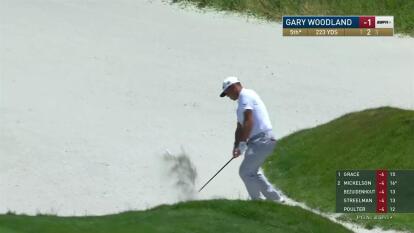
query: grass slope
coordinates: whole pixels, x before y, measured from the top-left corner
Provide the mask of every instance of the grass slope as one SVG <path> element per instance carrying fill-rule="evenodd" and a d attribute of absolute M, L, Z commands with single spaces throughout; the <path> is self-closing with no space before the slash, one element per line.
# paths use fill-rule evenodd
<path fill-rule="evenodd" d="M 86 232 L 101 233 L 151 233 L 155 232 L 184 233 L 215 233 L 220 232 L 233 233 L 276 233 L 288 232 L 292 233 L 313 232 L 351 232 L 343 227 L 319 216 L 296 207 L 285 206 L 269 202 L 257 201 L 253 202 L 241 201 L 216 200 L 212 201 L 196 201 L 167 206 L 162 206 L 146 211 L 137 211 L 98 217 L 67 217 L 43 216 L 0 215 L 0 233 L 82 233 Z"/>
<path fill-rule="evenodd" d="M 281 21 L 282 15 L 389 15 L 394 16 L 395 32 L 407 34 L 414 36 L 414 1 L 410 0 L 333 0 L 174 0 L 174 2 L 191 2 L 201 8 L 210 7 L 218 10 L 231 11 L 252 14 L 258 17 L 270 20 Z"/>
<path fill-rule="evenodd" d="M 404 110 L 386 107 L 386 108 L 371 109 L 346 115 L 326 124 L 310 129 L 299 131 L 280 140 L 274 153 L 265 163 L 264 168 L 267 176 L 289 196 L 297 200 L 302 201 L 312 207 L 331 212 L 335 212 L 335 171 L 342 169 L 414 169 L 414 111 Z M 368 226 L 379 225 L 386 228 L 407 229 L 414 233 L 414 214 L 396 214 L 389 220 L 358 221 Z M 347 215 L 346 217 L 355 220 L 355 215 Z"/>

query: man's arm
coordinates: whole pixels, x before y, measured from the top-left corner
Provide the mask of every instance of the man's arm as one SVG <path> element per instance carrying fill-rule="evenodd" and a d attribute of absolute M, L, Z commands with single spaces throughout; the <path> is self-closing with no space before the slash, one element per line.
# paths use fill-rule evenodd
<path fill-rule="evenodd" d="M 246 142 L 250 134 L 253 127 L 253 115 L 252 110 L 248 109 L 244 111 L 244 121 L 241 134 L 240 137 L 240 141 L 242 141 Z"/>
<path fill-rule="evenodd" d="M 242 141 L 246 142 L 249 136 L 253 126 L 253 115 L 252 110 L 248 109 L 244 111 L 244 121 L 243 126 L 239 123 L 237 123 L 237 127 L 235 133 L 235 140 L 234 147 L 236 147 L 240 144 L 238 143 Z"/>
<path fill-rule="evenodd" d="M 235 140 L 233 152 L 233 158 L 235 158 L 241 155 L 247 148 L 246 142 L 251 131 L 253 126 L 253 117 L 252 110 L 249 109 L 244 112 L 244 122 L 242 126 L 240 123 L 237 123 L 237 127 L 235 133 Z M 240 142 L 244 143 L 243 147 L 245 148 L 240 150 L 239 146 Z"/>
<path fill-rule="evenodd" d="M 237 127 L 235 133 L 235 137 L 234 148 L 237 148 L 239 144 L 241 138 L 242 130 L 242 125 L 239 123 L 237 123 Z"/>

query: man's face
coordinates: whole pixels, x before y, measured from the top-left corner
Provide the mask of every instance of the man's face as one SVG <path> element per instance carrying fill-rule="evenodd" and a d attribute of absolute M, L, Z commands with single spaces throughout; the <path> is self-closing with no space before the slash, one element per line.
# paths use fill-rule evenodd
<path fill-rule="evenodd" d="M 225 92 L 227 97 L 228 97 L 232 100 L 237 100 L 238 98 L 238 94 L 236 90 L 235 84 L 231 85 L 230 88 L 229 86 Z"/>

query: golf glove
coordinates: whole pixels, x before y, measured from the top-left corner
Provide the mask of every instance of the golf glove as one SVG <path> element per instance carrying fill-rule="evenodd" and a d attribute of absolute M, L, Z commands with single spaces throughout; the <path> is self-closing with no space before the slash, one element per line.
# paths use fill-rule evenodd
<path fill-rule="evenodd" d="M 247 147 L 247 142 L 243 141 L 241 142 L 239 142 L 238 148 L 240 152 L 240 155 L 242 155 L 247 151 L 248 145 Z"/>

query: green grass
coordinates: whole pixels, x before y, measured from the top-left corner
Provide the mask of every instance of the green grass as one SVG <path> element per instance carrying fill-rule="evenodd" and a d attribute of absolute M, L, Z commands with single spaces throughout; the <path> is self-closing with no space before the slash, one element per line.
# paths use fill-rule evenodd
<path fill-rule="evenodd" d="M 405 34 L 414 35 L 414 1 L 410 0 L 322 0 L 176 0 L 173 2 L 192 3 L 201 8 L 208 7 L 223 11 L 233 11 L 252 15 L 269 20 L 276 21 L 281 21 L 282 15 L 389 15 L 394 16 L 395 32 Z"/>
<path fill-rule="evenodd" d="M 279 141 L 274 153 L 265 163 L 264 168 L 267 176 L 290 197 L 303 202 L 312 207 L 328 212 L 335 212 L 335 171 L 342 169 L 414 169 L 414 111 L 397 109 L 388 107 L 384 108 L 372 109 L 346 115 L 326 124 L 310 129 L 300 131 L 284 138 Z M 394 214 L 392 220 L 370 220 L 355 221 L 356 216 L 351 214 L 344 217 L 363 224 L 369 227 L 377 225 L 387 228 L 402 229 L 407 229 L 414 233 L 414 214 Z"/>
<path fill-rule="evenodd" d="M 299 208 L 281 205 L 272 202 L 256 201 L 241 201 L 215 200 L 213 201 L 195 201 L 169 206 L 162 206 L 146 211 L 137 211 L 98 217 L 67 217 L 45 216 L 26 216 L 9 214 L 0 216 L 0 233 L 115 233 L 153 233 L 157 232 L 180 233 L 215 233 L 219 232 L 234 233 L 272 233 L 333 232 L 338 233 L 350 231 L 339 225 L 319 216 Z"/>
<path fill-rule="evenodd" d="M 348 114 L 326 124 L 310 129 L 300 131 L 279 140 L 274 153 L 264 164 L 264 169 L 269 179 L 284 191 L 287 195 L 312 207 L 328 212 L 335 212 L 335 171 L 341 169 L 414 169 L 414 111 L 386 107 Z M 10 214 L 0 215 L 0 233 L 72 233 L 89 232 L 93 233 L 172 232 L 182 233 L 205 232 L 247 233 L 310 232 L 350 232 L 341 226 L 319 216 L 297 207 L 285 206 L 270 202 L 215 200 L 213 201 L 195 201 L 169 206 L 162 206 L 146 211 L 137 211 L 98 217 L 27 216 Z M 341 218 L 364 225 L 369 228 L 379 226 L 389 229 L 408 230 L 414 233 L 414 214 L 393 214 L 390 220 L 356 220 L 356 215 L 348 214 Z"/>

